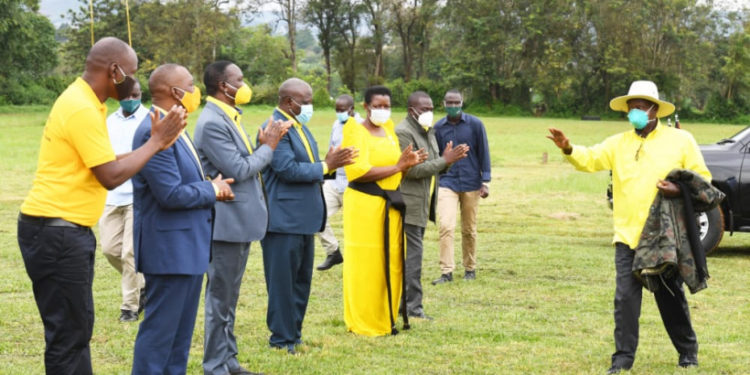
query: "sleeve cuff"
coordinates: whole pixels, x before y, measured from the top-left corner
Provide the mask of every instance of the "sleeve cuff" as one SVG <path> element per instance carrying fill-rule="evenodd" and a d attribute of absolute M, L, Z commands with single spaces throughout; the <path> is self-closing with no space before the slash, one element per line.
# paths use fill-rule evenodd
<path fill-rule="evenodd" d="M 215 196 L 218 197 L 220 192 L 220 190 L 218 186 L 213 182 L 211 182 L 213 188 L 215 193 Z"/>
<path fill-rule="evenodd" d="M 323 170 L 323 175 L 325 175 L 329 173 L 329 169 L 327 163 L 325 161 L 321 161 L 321 163 Z"/>

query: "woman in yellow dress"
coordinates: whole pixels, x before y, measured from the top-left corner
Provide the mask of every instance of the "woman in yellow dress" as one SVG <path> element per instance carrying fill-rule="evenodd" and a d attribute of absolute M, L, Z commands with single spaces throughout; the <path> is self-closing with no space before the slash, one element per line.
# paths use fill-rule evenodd
<path fill-rule="evenodd" d="M 352 118 L 344 125 L 342 147 L 355 147 L 360 151 L 353 164 L 344 167 L 350 183 L 344 194 L 344 238 L 346 245 L 346 255 L 343 268 L 343 286 L 345 321 L 348 331 L 367 336 L 379 336 L 395 333 L 395 324 L 402 292 L 403 258 L 403 243 L 401 214 L 393 206 L 388 210 L 388 249 L 387 256 L 384 236 L 386 200 L 383 196 L 373 195 L 373 190 L 395 191 L 398 187 L 403 173 L 411 167 L 425 160 L 426 156 L 423 150 L 413 151 L 410 145 L 402 152 L 393 129 L 394 125 L 390 118 L 390 90 L 383 86 L 373 86 L 365 91 L 365 107 L 368 116 L 361 125 Z M 386 269 L 390 273 L 386 279 Z"/>

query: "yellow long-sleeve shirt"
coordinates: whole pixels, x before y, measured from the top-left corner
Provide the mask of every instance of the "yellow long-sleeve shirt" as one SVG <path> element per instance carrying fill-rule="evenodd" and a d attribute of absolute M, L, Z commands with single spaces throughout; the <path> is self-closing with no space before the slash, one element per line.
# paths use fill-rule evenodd
<path fill-rule="evenodd" d="M 633 130 L 614 135 L 591 147 L 574 146 L 571 154 L 565 156 L 578 170 L 590 172 L 605 170 L 612 170 L 614 242 L 622 242 L 634 249 L 637 245 L 651 205 L 658 191 L 656 186 L 659 180 L 665 178 L 670 171 L 676 168 L 691 169 L 711 182 L 711 177 L 695 140 L 691 134 L 684 130 L 659 125 L 643 139 Z"/>

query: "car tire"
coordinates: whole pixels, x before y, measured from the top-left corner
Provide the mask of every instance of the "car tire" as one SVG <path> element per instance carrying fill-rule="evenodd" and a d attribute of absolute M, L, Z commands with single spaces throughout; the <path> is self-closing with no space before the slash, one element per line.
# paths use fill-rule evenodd
<path fill-rule="evenodd" d="M 698 226 L 700 234 L 700 239 L 706 254 L 710 254 L 717 249 L 722 239 L 724 231 L 724 220 L 723 213 L 720 207 L 718 206 L 708 212 L 702 212 L 697 215 Z"/>

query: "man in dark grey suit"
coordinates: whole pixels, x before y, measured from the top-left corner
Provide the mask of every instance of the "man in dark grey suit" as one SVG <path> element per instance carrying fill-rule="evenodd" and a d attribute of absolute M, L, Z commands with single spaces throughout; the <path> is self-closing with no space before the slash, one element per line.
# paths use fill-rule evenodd
<path fill-rule="evenodd" d="M 207 94 L 207 102 L 196 124 L 195 141 L 202 164 L 207 174 L 211 176 L 221 175 L 236 179 L 233 188 L 235 199 L 232 203 L 218 203 L 215 208 L 216 214 L 212 245 L 212 256 L 207 273 L 208 277 L 205 300 L 205 327 L 203 367 L 205 375 L 252 374 L 239 364 L 237 358 L 238 350 L 233 330 L 235 314 L 241 282 L 246 265 L 251 241 L 258 241 L 264 237 L 268 222 L 268 213 L 260 173 L 271 162 L 274 149 L 291 124 L 276 121 L 258 134 L 259 147 L 253 150 L 250 140 L 241 124 L 241 110 L 235 106 L 248 103 L 252 93 L 249 87 L 243 80 L 243 73 L 236 65 L 228 61 L 218 61 L 208 65 L 203 76 Z"/>

